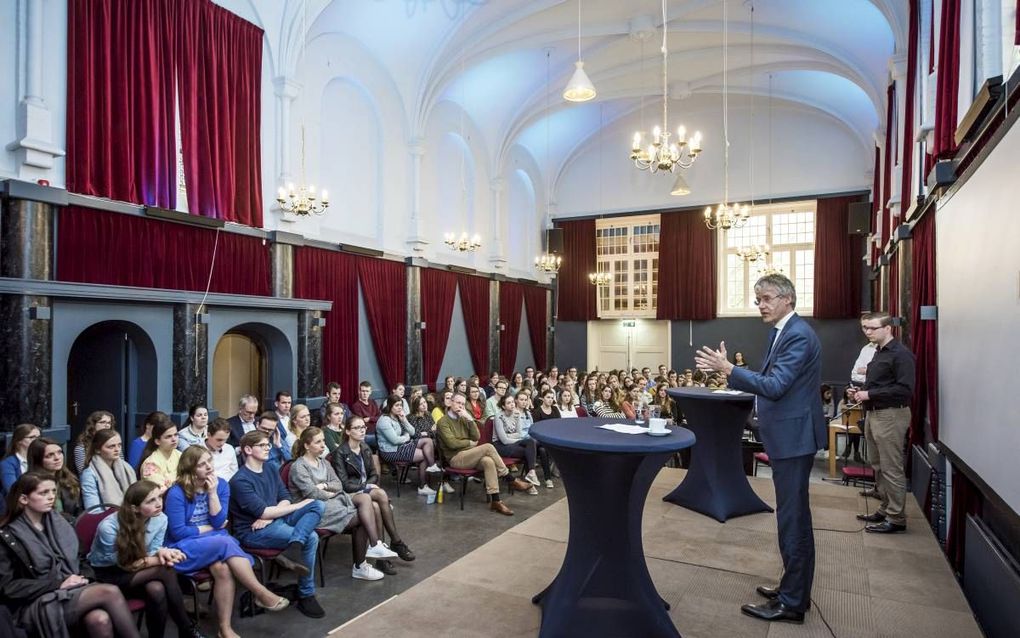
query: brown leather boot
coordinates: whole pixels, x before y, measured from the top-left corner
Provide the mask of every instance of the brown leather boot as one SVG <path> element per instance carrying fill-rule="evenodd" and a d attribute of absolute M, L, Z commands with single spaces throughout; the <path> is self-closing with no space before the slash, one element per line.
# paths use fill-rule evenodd
<path fill-rule="evenodd" d="M 532 486 L 530 483 L 519 478 L 515 478 L 510 484 L 514 490 L 523 492 L 527 492 Z"/>
<path fill-rule="evenodd" d="M 501 501 L 490 501 L 490 510 L 507 516 L 511 516 L 514 514 L 513 511 Z"/>

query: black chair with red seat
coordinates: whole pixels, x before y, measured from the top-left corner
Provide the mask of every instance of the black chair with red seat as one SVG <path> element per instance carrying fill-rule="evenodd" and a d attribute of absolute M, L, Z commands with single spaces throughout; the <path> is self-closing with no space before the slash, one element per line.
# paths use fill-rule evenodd
<path fill-rule="evenodd" d="M 483 472 L 475 468 L 455 468 L 450 466 L 442 450 L 441 445 L 436 447 L 439 461 L 443 471 L 444 478 L 454 478 L 460 481 L 461 485 L 460 494 L 460 509 L 464 511 L 464 505 L 468 479 L 472 477 L 477 477 Z M 441 484 L 439 490 L 444 489 Z"/>
<path fill-rule="evenodd" d="M 494 440 L 493 432 L 494 426 L 494 417 L 490 417 L 479 427 L 480 437 L 478 445 L 490 443 Z M 523 474 L 522 466 L 525 459 L 516 457 L 507 457 L 500 455 L 502 462 L 509 468 L 517 467 Z M 514 490 L 512 482 L 508 482 L 508 489 L 510 494 L 514 495 Z"/>
<path fill-rule="evenodd" d="M 107 517 L 117 512 L 119 506 L 110 504 L 100 504 L 93 507 L 80 515 L 75 521 L 74 528 L 79 541 L 79 552 L 83 561 L 91 549 L 99 524 Z M 136 624 L 140 630 L 144 614 L 145 604 L 143 600 L 129 597 L 126 601 L 131 612 L 136 615 Z M 103 508 L 98 511 L 93 511 L 99 508 Z"/>

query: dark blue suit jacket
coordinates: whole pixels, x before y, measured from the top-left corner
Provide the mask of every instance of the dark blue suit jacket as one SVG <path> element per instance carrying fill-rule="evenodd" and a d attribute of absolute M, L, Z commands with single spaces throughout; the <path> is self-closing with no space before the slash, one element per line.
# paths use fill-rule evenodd
<path fill-rule="evenodd" d="M 826 427 L 820 394 L 821 378 L 820 342 L 808 323 L 794 313 L 783 328 L 762 367 L 761 372 L 753 372 L 743 368 L 734 368 L 729 379 L 729 387 L 757 394 L 757 411 L 761 438 L 770 458 L 781 459 L 813 454 L 826 443 Z"/>

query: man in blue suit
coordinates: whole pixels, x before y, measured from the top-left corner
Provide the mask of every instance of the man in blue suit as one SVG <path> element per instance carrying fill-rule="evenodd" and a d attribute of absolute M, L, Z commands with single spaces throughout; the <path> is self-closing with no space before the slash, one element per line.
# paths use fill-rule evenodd
<path fill-rule="evenodd" d="M 765 603 L 744 605 L 741 612 L 765 620 L 801 623 L 809 606 L 815 559 L 814 542 L 809 503 L 808 483 L 815 453 L 824 446 L 826 434 L 820 394 L 821 376 L 820 342 L 810 326 L 795 313 L 796 292 L 791 281 L 783 275 L 773 274 L 760 278 L 755 285 L 756 304 L 764 322 L 772 326 L 761 371 L 755 372 L 736 367 L 727 360 L 724 341 L 716 351 L 704 346 L 694 357 L 700 370 L 721 372 L 729 376 L 729 387 L 755 394 L 760 434 L 770 461 L 777 502 L 777 526 L 784 573 L 778 587 L 760 585 L 756 591 L 769 600 Z"/>

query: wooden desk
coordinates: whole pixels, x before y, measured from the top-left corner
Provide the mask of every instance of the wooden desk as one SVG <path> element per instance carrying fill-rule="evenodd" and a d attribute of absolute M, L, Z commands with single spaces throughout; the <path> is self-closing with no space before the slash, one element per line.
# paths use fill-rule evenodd
<path fill-rule="evenodd" d="M 856 425 L 860 420 L 864 418 L 864 412 L 860 409 L 848 410 L 839 420 L 830 421 L 828 425 L 829 448 L 829 478 L 837 478 L 837 461 L 836 444 L 837 434 L 862 434 L 862 430 Z"/>

